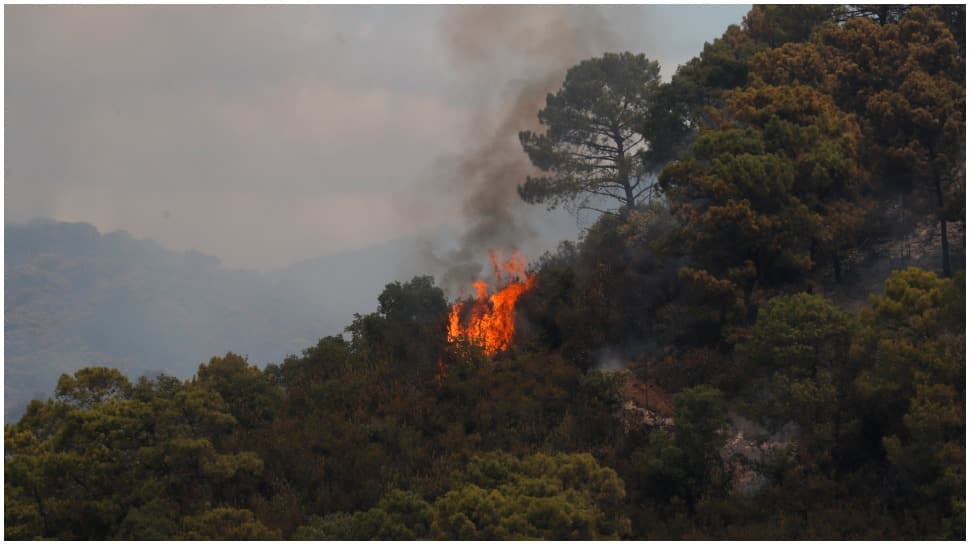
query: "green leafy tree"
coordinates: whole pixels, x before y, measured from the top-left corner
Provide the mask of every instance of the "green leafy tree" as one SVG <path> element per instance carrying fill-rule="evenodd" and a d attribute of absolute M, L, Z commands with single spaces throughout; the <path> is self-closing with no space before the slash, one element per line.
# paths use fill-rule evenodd
<path fill-rule="evenodd" d="M 268 528 L 255 519 L 252 512 L 244 509 L 222 507 L 209 510 L 199 514 L 186 517 L 181 522 L 182 530 L 178 538 L 188 540 L 278 540 L 280 536 L 279 532 Z"/>
<path fill-rule="evenodd" d="M 142 380 L 133 388 L 114 370 L 79 370 L 71 380 L 62 378 L 59 399 L 33 403 L 19 423 L 5 429 L 6 454 L 5 471 L 8 509 L 5 521 L 11 530 L 6 537 L 71 539 L 150 538 L 167 539 L 173 537 L 179 518 L 194 515 L 215 503 L 232 501 L 253 494 L 263 463 L 252 451 L 225 451 L 223 446 L 236 423 L 218 393 L 161 378 L 156 381 Z M 127 388 L 104 388 L 104 380 L 86 381 L 92 377 L 113 377 L 110 384 L 125 384 Z M 127 390 L 126 397 L 102 395 L 104 391 Z"/>
<path fill-rule="evenodd" d="M 918 216 L 930 214 L 938 221 L 943 273 L 948 276 L 953 273 L 947 227 L 948 222 L 963 221 L 965 197 L 964 169 L 965 157 L 965 59 L 958 41 L 942 17 L 945 12 L 921 7 L 914 7 L 904 11 L 886 11 L 882 25 L 866 17 L 853 18 L 841 26 L 827 26 L 809 42 L 763 52 L 752 61 L 752 70 L 758 79 L 772 85 L 808 85 L 831 96 L 842 111 L 858 115 L 863 137 L 859 143 L 862 158 L 879 183 L 876 194 L 884 199 L 906 199 L 905 206 L 893 208 L 890 224 L 907 218 L 900 212 L 915 211 Z"/>
<path fill-rule="evenodd" d="M 352 334 L 352 346 L 356 353 L 370 360 L 391 362 L 392 366 L 402 373 L 408 373 L 417 368 L 426 371 L 433 368 L 446 338 L 446 322 L 448 307 L 443 291 L 434 284 L 434 279 L 429 276 L 419 276 L 405 283 L 395 282 L 387 285 L 378 298 L 379 303 L 378 312 L 363 316 L 355 315 L 355 320 L 346 330 Z"/>
<path fill-rule="evenodd" d="M 431 506 L 419 496 L 411 492 L 393 490 L 378 502 L 375 507 L 367 511 L 361 511 L 351 514 L 340 512 L 321 517 L 314 515 L 307 525 L 300 527 L 293 536 L 297 539 L 310 540 L 409 540 L 424 539 L 428 538 L 431 521 Z"/>
<path fill-rule="evenodd" d="M 880 438 L 890 466 L 890 474 L 895 485 L 893 502 L 916 520 L 916 534 L 951 539 L 965 536 L 965 387 L 966 379 L 964 314 L 953 312 L 954 307 L 965 308 L 965 278 L 962 273 L 953 279 L 940 278 L 930 272 L 914 268 L 894 273 L 887 281 L 885 295 L 872 297 L 870 305 L 860 312 L 862 327 L 852 344 L 851 353 L 862 368 L 854 383 L 870 425 L 870 434 Z"/>
<path fill-rule="evenodd" d="M 55 391 L 56 398 L 60 401 L 81 408 L 90 408 L 109 399 L 123 399 L 131 392 L 131 385 L 127 378 L 119 370 L 102 367 L 90 367 L 81 369 L 75 373 L 73 377 L 65 374 L 61 375 Z"/>
<path fill-rule="evenodd" d="M 769 48 L 775 48 L 791 42 L 802 42 L 809 39 L 813 32 L 826 23 L 834 22 L 842 10 L 836 5 L 781 4 L 777 5 L 766 4 L 754 6 L 744 19 L 745 32 L 757 43 L 763 44 Z"/>
<path fill-rule="evenodd" d="M 648 111 L 642 131 L 651 146 L 644 154 L 648 163 L 659 168 L 687 150 L 697 136 L 702 125 L 713 122 L 709 109 L 723 107 L 727 92 L 747 85 L 750 61 L 760 51 L 791 42 L 799 42 L 807 39 L 816 28 L 833 19 L 833 6 L 805 5 L 756 5 L 746 15 L 742 25 L 730 25 L 720 38 L 705 44 L 701 53 L 677 69 L 670 82 L 660 85 L 656 97 Z"/>
<path fill-rule="evenodd" d="M 675 410 L 674 422 L 675 430 L 674 444 L 682 455 L 683 481 L 688 497 L 684 498 L 691 505 L 704 492 L 722 493 L 727 483 L 725 471 L 720 452 L 726 441 L 724 430 L 726 422 L 726 410 L 721 392 L 709 386 L 699 386 L 680 392 L 674 396 Z"/>
<path fill-rule="evenodd" d="M 644 359 L 656 346 L 653 342 L 635 343 L 630 339 L 653 339 L 662 325 L 656 316 L 656 310 L 671 300 L 677 292 L 676 263 L 666 259 L 654 247 L 676 228 L 668 207 L 658 201 L 636 207 L 623 216 L 603 215 L 588 230 L 581 245 L 563 244 L 555 254 L 548 254 L 539 261 L 533 289 L 523 295 L 520 311 L 530 325 L 522 337 L 534 335 L 545 348 L 560 351 L 563 356 L 585 369 L 599 365 L 603 346 L 623 346 L 623 356 L 629 359 Z"/>
<path fill-rule="evenodd" d="M 590 454 L 558 454 L 554 456 L 539 454 L 518 458 L 506 454 L 494 453 L 473 458 L 463 472 L 456 476 L 458 487 L 437 499 L 433 505 L 432 538 L 440 539 L 619 539 L 629 532 L 629 523 L 623 513 L 624 484 L 612 469 L 600 467 Z"/>
<path fill-rule="evenodd" d="M 702 307 L 711 306 L 718 312 L 719 327 L 751 321 L 760 302 L 782 286 L 805 282 L 818 263 L 830 263 L 838 279 L 843 252 L 855 244 L 869 204 L 861 197 L 867 178 L 856 162 L 857 125 L 838 110 L 830 98 L 807 86 L 785 87 L 755 85 L 731 94 L 726 112 L 718 127 L 702 133 L 687 158 L 667 165 L 660 178 L 662 186 L 683 226 L 679 238 L 693 265 L 680 275 Z"/>
<path fill-rule="evenodd" d="M 290 356 L 279 366 L 269 365 L 264 373 L 282 387 L 285 393 L 284 400 L 287 412 L 291 414 L 307 414 L 316 407 L 323 405 L 332 395 L 331 382 L 348 373 L 356 363 L 349 343 L 340 336 L 329 336 L 320 339 L 316 346 L 305 349 L 301 356 Z"/>
<path fill-rule="evenodd" d="M 785 423 L 792 421 L 811 432 L 816 439 L 831 447 L 839 435 L 840 427 L 848 409 L 847 399 L 855 373 L 847 355 L 855 328 L 855 321 L 851 315 L 839 309 L 823 297 L 807 294 L 798 294 L 773 301 L 760 310 L 750 338 L 736 347 L 736 356 L 741 362 L 751 385 L 749 389 L 750 408 L 755 416 L 766 421 L 775 432 Z"/>
<path fill-rule="evenodd" d="M 613 470 L 600 467 L 590 454 L 532 455 L 520 458 L 506 453 L 497 452 L 474 457 L 452 478 L 453 488 L 429 503 L 413 493 L 395 490 L 386 495 L 373 509 L 351 513 L 333 513 L 324 517 L 312 516 L 310 523 L 298 529 L 293 537 L 320 540 L 417 539 L 615 539 L 628 535 L 630 522 L 623 516 L 624 485 Z"/>
<path fill-rule="evenodd" d="M 709 43 L 705 43 L 701 53 L 677 69 L 670 82 L 660 85 L 655 99 L 648 110 L 641 131 L 651 143 L 651 148 L 644 153 L 648 163 L 659 168 L 687 151 L 697 137 L 701 127 L 712 122 L 711 109 L 723 107 L 726 91 L 743 86 L 747 80 L 748 60 L 766 46 L 755 40 L 738 25 L 731 25 L 722 36 Z"/>
<path fill-rule="evenodd" d="M 519 188 L 519 195 L 528 203 L 547 203 L 552 207 L 573 202 L 582 208 L 594 208 L 594 203 L 603 199 L 631 209 L 648 196 L 653 187 L 652 178 L 637 155 L 651 145 L 639 132 L 645 113 L 653 101 L 659 82 L 659 65 L 643 56 L 626 53 L 608 53 L 600 58 L 589 59 L 569 69 L 560 91 L 548 95 L 545 107 L 539 113 L 539 122 L 546 127 L 546 133 L 522 132 L 519 136 L 522 146 L 533 164 L 546 174 L 536 177 L 530 177 Z"/>
<path fill-rule="evenodd" d="M 245 358 L 230 352 L 223 357 L 214 357 L 206 364 L 200 365 L 196 376 L 200 384 L 219 393 L 240 425 L 247 429 L 251 429 L 259 425 L 269 423 L 278 409 L 281 401 L 279 389 L 257 366 L 249 364 Z"/>
<path fill-rule="evenodd" d="M 5 454 L 6 501 L 10 508 L 4 518 L 9 530 L 5 537 L 77 539 L 103 539 L 111 535 L 126 512 L 143 476 L 143 468 L 139 464 L 145 453 L 142 448 L 150 434 L 151 408 L 135 400 L 106 397 L 95 403 L 76 403 L 93 399 L 90 391 L 83 388 L 61 397 L 64 401 L 33 402 L 19 423 L 5 428 Z M 75 375 L 83 383 L 85 377 L 121 376 L 103 369 L 77 371 Z"/>
<path fill-rule="evenodd" d="M 897 271 L 886 280 L 886 295 L 872 297 L 870 304 L 859 313 L 862 328 L 852 343 L 853 355 L 865 364 L 856 381 L 856 385 L 861 395 L 899 423 L 918 383 L 960 384 L 966 372 L 961 358 L 964 334 L 949 308 L 952 303 L 948 298 L 961 296 L 962 291 L 954 288 L 954 280 L 942 279 L 930 272 L 915 268 Z"/>
<path fill-rule="evenodd" d="M 155 497 L 138 503 L 130 508 L 121 522 L 115 538 L 123 540 L 169 540 L 178 535 L 178 504 L 174 499 Z"/>

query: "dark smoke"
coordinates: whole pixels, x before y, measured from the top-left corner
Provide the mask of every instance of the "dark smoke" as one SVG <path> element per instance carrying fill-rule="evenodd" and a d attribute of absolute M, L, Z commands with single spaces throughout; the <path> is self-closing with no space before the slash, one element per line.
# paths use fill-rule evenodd
<path fill-rule="evenodd" d="M 447 252 L 435 251 L 430 242 L 426 247 L 428 260 L 439 268 L 443 286 L 454 294 L 478 277 L 489 249 L 524 249 L 535 240 L 537 234 L 515 189 L 534 170 L 519 144 L 517 134 L 522 130 L 540 130 L 536 114 L 544 105 L 547 93 L 555 91 L 561 83 L 568 68 L 587 58 L 600 55 L 614 46 L 616 41 L 601 13 L 594 7 L 546 6 L 468 6 L 452 8 L 442 20 L 440 30 L 442 42 L 448 47 L 455 70 L 465 75 L 473 85 L 490 85 L 507 88 L 507 97 L 498 108 L 486 106 L 476 112 L 473 133 L 460 156 L 441 158 L 434 183 L 462 199 L 462 212 L 465 222 L 457 250 Z"/>

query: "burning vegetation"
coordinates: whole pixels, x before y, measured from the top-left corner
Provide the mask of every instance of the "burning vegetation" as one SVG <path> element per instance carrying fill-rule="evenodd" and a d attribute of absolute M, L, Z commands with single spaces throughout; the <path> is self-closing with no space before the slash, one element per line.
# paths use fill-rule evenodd
<path fill-rule="evenodd" d="M 346 330 L 263 370 L 234 353 L 212 358 L 188 381 L 162 375 L 132 383 L 118 371 L 100 366 L 62 375 L 52 398 L 32 402 L 19 422 L 6 425 L 4 539 L 249 540 L 748 539 L 875 540 L 966 539 L 966 284 L 964 235 L 951 264 L 949 225 L 965 230 L 965 6 L 840 7 L 759 6 L 655 90 L 631 80 L 621 84 L 645 101 L 646 119 L 631 119 L 660 170 L 655 200 L 641 204 L 634 192 L 619 212 L 600 215 L 579 241 L 563 243 L 526 274 L 523 255 L 489 252 L 494 279 L 475 282 L 485 249 L 528 244 L 509 200 L 526 175 L 504 146 L 509 133 L 468 148 L 457 178 L 469 186 L 468 230 L 445 260 L 447 289 L 457 280 L 475 287 L 450 305 L 431 275 L 385 285 L 375 312 L 356 316 Z M 888 255 L 880 246 L 907 243 L 912 222 L 931 222 L 940 234 L 916 255 Z M 589 165 L 555 149 L 536 162 L 576 170 Z M 590 80 L 579 89 L 610 89 L 603 76 L 633 70 L 583 70 Z M 596 133 L 601 124 L 570 115 L 572 133 Z M 715 126 L 695 131 L 710 116 Z"/>
<path fill-rule="evenodd" d="M 448 341 L 454 343 L 464 341 L 481 347 L 488 357 L 510 347 L 515 330 L 515 303 L 521 295 L 532 288 L 535 277 L 525 273 L 526 260 L 520 252 L 514 251 L 508 260 L 503 261 L 501 252 L 489 251 L 489 260 L 492 266 L 496 291 L 490 294 L 488 283 L 480 280 L 473 283 L 476 294 L 474 299 L 458 301 L 452 305 L 449 316 L 448 333 Z"/>

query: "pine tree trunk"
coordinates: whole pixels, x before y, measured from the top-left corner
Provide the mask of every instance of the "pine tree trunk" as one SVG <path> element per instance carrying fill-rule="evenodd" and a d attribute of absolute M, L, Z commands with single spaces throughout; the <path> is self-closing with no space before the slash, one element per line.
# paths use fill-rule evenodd
<path fill-rule="evenodd" d="M 941 215 L 940 221 L 941 237 L 941 247 L 943 272 L 944 276 L 948 278 L 952 277 L 952 271 L 949 252 L 949 248 L 947 232 L 947 220 Z"/>
<path fill-rule="evenodd" d="M 628 210 L 632 210 L 635 205 L 635 200 L 632 187 L 628 180 L 624 185 L 626 200 L 626 205 Z"/>
<path fill-rule="evenodd" d="M 949 252 L 949 246 L 947 234 L 947 223 L 944 205 L 944 200 L 941 179 L 934 164 L 933 171 L 933 176 L 937 200 L 938 210 L 940 225 L 941 242 L 942 264 L 944 276 L 948 278 L 952 277 L 952 271 Z"/>
<path fill-rule="evenodd" d="M 634 209 L 635 199 L 632 186 L 630 182 L 630 172 L 627 163 L 626 151 L 625 151 L 623 138 L 618 129 L 614 129 L 614 133 L 613 137 L 617 147 L 617 155 L 615 159 L 618 171 L 618 180 L 624 189 L 625 195 L 626 210 L 622 213 L 626 214 Z"/>

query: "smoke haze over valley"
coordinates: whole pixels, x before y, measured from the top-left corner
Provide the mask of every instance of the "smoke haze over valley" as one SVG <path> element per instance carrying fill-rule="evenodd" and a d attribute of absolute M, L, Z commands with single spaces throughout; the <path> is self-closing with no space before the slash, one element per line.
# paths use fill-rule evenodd
<path fill-rule="evenodd" d="M 14 6 L 6 11 L 6 162 L 5 166 L 6 388 L 8 421 L 27 399 L 49 395 L 59 374 L 90 364 L 113 365 L 133 375 L 160 371 L 188 377 L 200 362 L 231 349 L 262 365 L 300 351 L 321 336 L 340 333 L 356 313 L 372 312 L 384 283 L 432 273 L 452 296 L 482 271 L 488 247 L 517 247 L 533 258 L 565 239 L 575 239 L 590 218 L 523 204 L 514 190 L 531 168 L 515 134 L 536 126 L 536 111 L 572 63 L 609 51 L 642 51 L 660 61 L 665 77 L 746 12 L 747 6 L 504 7 Z"/>
<path fill-rule="evenodd" d="M 37 218 L 91 223 L 103 231 L 120 229 L 177 251 L 193 249 L 218 257 L 229 266 L 271 270 L 296 261 L 443 229 L 465 231 L 466 180 L 441 177 L 441 162 L 476 147 L 524 88 L 549 73 L 606 50 L 646 51 L 669 75 L 730 23 L 738 23 L 747 8 L 635 6 L 594 9 L 563 7 L 492 7 L 485 18 L 475 8 L 307 6 L 280 8 L 253 6 L 14 6 L 6 15 L 7 127 L 5 214 L 7 221 L 22 222 Z M 547 40 L 557 29 L 570 28 L 569 39 L 590 36 L 559 53 L 560 43 Z M 534 104 L 517 116 L 527 126 L 535 122 Z M 402 198 L 422 206 L 402 206 Z"/>

